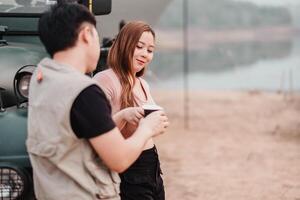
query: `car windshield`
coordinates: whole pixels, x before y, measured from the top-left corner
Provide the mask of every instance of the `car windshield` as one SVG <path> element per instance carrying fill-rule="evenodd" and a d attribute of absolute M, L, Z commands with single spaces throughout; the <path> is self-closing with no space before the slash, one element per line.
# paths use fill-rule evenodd
<path fill-rule="evenodd" d="M 25 14 L 38 14 L 43 13 L 46 9 L 47 11 L 48 7 L 52 5 L 57 3 L 57 0 L 0 0 L 0 14 L 4 15 L 7 14 L 9 15 L 14 14 L 20 15 Z"/>

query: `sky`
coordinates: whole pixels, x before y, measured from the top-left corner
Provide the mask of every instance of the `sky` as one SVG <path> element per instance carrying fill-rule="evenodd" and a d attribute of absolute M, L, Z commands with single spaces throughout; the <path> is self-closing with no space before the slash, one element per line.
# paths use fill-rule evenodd
<path fill-rule="evenodd" d="M 234 0 L 232 1 L 237 1 L 252 2 L 259 5 L 270 5 L 274 6 L 289 5 L 300 5 L 300 0 Z"/>

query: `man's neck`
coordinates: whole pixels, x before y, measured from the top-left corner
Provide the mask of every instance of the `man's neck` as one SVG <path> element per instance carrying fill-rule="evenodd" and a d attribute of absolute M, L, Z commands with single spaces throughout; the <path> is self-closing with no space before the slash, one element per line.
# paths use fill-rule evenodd
<path fill-rule="evenodd" d="M 53 60 L 64 65 L 66 65 L 78 70 L 79 71 L 84 74 L 87 71 L 85 61 L 83 57 L 82 53 L 80 54 L 74 49 L 68 49 L 70 50 L 66 50 L 58 52 L 53 55 Z"/>

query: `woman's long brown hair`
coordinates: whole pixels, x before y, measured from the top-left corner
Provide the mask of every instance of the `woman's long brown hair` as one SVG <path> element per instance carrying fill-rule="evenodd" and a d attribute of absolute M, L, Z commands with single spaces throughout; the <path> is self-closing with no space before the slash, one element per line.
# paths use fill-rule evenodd
<path fill-rule="evenodd" d="M 108 64 L 116 74 L 120 81 L 122 87 L 120 103 L 121 103 L 121 109 L 128 107 L 134 106 L 133 86 L 134 86 L 135 75 L 133 71 L 133 55 L 138 42 L 143 32 L 151 32 L 155 39 L 155 34 L 153 30 L 149 25 L 144 22 L 140 21 L 132 21 L 123 26 L 116 38 L 109 52 L 108 59 Z M 144 67 L 142 70 L 136 73 L 136 76 L 139 77 L 143 75 L 145 71 Z"/>

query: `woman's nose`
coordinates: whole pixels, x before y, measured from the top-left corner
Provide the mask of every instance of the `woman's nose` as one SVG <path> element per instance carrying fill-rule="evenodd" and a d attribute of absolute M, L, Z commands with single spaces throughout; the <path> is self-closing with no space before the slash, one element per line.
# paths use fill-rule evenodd
<path fill-rule="evenodd" d="M 142 54 L 141 55 L 146 58 L 148 56 L 148 52 L 146 48 L 145 47 L 142 51 Z"/>

